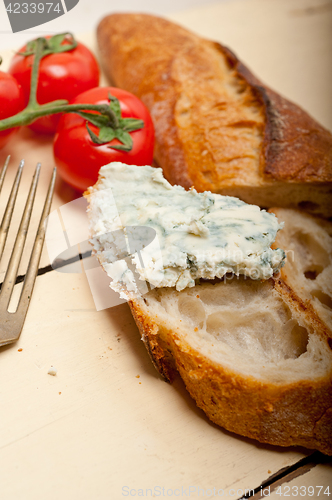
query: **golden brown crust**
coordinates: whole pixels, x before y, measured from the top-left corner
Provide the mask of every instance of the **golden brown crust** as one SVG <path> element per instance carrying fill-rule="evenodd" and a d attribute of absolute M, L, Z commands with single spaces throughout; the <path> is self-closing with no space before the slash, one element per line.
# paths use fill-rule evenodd
<path fill-rule="evenodd" d="M 171 353 L 165 344 L 158 335 L 158 329 L 157 325 L 144 315 L 136 302 L 130 301 L 128 303 L 130 307 L 132 314 L 139 329 L 143 341 L 151 359 L 155 367 L 162 376 L 167 382 L 172 382 L 176 375 L 176 369 L 174 365 L 174 361 Z"/>
<path fill-rule="evenodd" d="M 173 330 L 168 330 L 165 325 L 157 324 L 157 318 L 146 315 L 146 310 L 142 310 L 142 302 L 132 301 L 130 306 L 139 329 L 147 344 L 154 347 L 149 351 L 154 360 L 155 365 L 168 380 L 174 377 L 174 363 L 188 390 L 191 395 L 212 421 L 230 431 L 266 443 L 282 446 L 301 446 L 319 450 L 328 455 L 332 455 L 332 370 L 327 378 L 284 384 L 261 382 L 253 377 L 243 376 L 236 368 L 232 370 L 203 356 Z M 274 288 L 283 299 L 294 307 L 312 323 L 316 333 L 326 337 L 327 333 L 320 321 L 311 308 L 302 303 L 291 289 L 280 280 L 274 280 Z M 168 367 L 171 352 L 173 360 Z M 167 358 L 162 359 L 166 350 Z M 165 339 L 167 339 L 167 349 L 165 349 Z M 171 373 L 171 377 L 168 376 L 168 369 Z"/>
<path fill-rule="evenodd" d="M 264 167 L 264 173 L 274 179 L 280 181 L 320 182 L 318 183 L 332 182 L 332 134 L 319 124 L 309 115 L 297 105 L 286 99 L 267 87 L 251 73 L 249 69 L 241 63 L 235 55 L 226 48 L 219 44 L 215 44 L 223 54 L 229 54 L 228 60 L 232 66 L 236 68 L 237 76 L 246 80 L 256 91 L 260 99 L 264 104 L 265 123 L 264 142 L 261 163 Z"/>
<path fill-rule="evenodd" d="M 230 50 L 217 43 L 207 41 L 164 19 L 144 14 L 114 14 L 103 19 L 98 28 L 98 41 L 103 65 L 107 75 L 113 83 L 138 95 L 150 110 L 156 129 L 155 157 L 157 164 L 163 168 L 165 177 L 171 182 L 188 188 L 194 185 L 198 191 L 208 190 L 238 196 L 248 202 L 268 206 L 298 206 L 331 217 L 332 147 L 332 135 L 300 108 L 264 86 L 236 57 Z M 289 186 L 283 193 L 283 185 Z"/>

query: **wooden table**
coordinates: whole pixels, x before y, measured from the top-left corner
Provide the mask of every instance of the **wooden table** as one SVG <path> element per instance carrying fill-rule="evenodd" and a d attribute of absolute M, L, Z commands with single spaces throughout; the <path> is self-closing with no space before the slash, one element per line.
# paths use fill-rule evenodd
<path fill-rule="evenodd" d="M 263 490 L 274 499 L 295 495 L 296 487 L 303 498 L 318 498 L 318 486 L 324 486 L 319 498 L 329 498 L 323 492 L 332 482 L 332 464 L 319 453 L 303 449 L 272 447 L 228 433 L 209 422 L 188 395 L 180 381 L 170 385 L 163 382 L 151 364 L 128 308 L 127 304 L 96 311 L 86 275 L 61 273 L 50 269 L 48 252 L 44 249 L 38 277 L 23 332 L 17 345 L 0 348 L 0 500 L 104 500 L 143 496 L 150 498 L 177 496 L 187 498 L 222 497 L 239 499 L 250 489 L 254 498 L 262 498 Z M 332 129 L 331 0 L 246 0 L 229 3 L 220 3 L 170 16 L 175 20 L 203 35 L 220 41 L 229 46 L 268 84 L 304 107 L 326 127 Z M 22 130 L 0 154 L 1 164 L 9 153 L 13 157 L 0 203 L 0 216 L 19 160 L 25 158 L 26 164 L 9 241 L 13 240 L 27 187 L 37 160 L 43 163 L 32 227 L 37 227 L 37 217 L 53 165 L 52 139 L 37 136 L 28 130 Z M 58 178 L 53 206 L 54 210 L 72 200 L 75 192 Z M 94 49 L 95 45 L 93 34 L 80 37 Z M 0 283 L 6 268 L 8 253 L 0 265 Z M 19 273 L 24 274 L 27 261 L 26 254 Z M 52 365 L 57 369 L 57 376 L 47 374 Z M 4 54 L 5 66 L 10 54 Z M 308 486 L 316 488 L 312 496 Z"/>

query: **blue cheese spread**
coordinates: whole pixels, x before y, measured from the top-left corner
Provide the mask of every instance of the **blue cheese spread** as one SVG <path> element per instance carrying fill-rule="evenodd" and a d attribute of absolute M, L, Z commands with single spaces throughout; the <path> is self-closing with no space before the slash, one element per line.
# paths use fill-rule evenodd
<path fill-rule="evenodd" d="M 227 273 L 242 274 L 254 279 L 267 279 L 280 269 L 285 257 L 284 250 L 269 248 L 275 239 L 277 231 L 282 228 L 274 214 L 268 213 L 257 206 L 248 204 L 236 198 L 207 192 L 199 193 L 194 189 L 187 191 L 179 185 L 172 186 L 163 176 L 162 170 L 158 168 L 112 163 L 101 168 L 98 184 L 90 189 L 88 214 L 93 247 L 102 265 L 113 281 L 110 286 L 125 297 L 143 292 L 139 282 L 149 283 L 151 287 L 174 287 L 178 290 L 193 286 L 198 278 L 208 279 L 221 278 Z M 128 240 L 134 227 L 134 245 Z M 134 254 L 132 248 L 139 248 Z"/>

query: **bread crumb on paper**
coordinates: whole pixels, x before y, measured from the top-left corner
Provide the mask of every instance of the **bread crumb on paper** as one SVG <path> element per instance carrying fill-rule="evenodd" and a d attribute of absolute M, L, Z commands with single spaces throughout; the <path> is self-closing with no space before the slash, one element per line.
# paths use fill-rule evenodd
<path fill-rule="evenodd" d="M 54 376 L 56 376 L 57 373 L 57 369 L 55 367 L 51 366 L 52 367 L 48 370 L 48 374 Z"/>

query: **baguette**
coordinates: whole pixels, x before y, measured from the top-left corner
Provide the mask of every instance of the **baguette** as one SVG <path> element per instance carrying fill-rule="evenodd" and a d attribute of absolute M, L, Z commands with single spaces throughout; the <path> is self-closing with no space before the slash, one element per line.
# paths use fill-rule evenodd
<path fill-rule="evenodd" d="M 143 297 L 129 302 L 131 310 L 149 353 L 156 367 L 166 380 L 172 381 L 178 371 L 187 389 L 197 404 L 213 422 L 232 432 L 269 444 L 283 446 L 298 445 L 318 450 L 332 456 L 332 340 L 327 330 L 310 305 L 305 305 L 281 279 L 271 279 L 265 282 L 258 282 L 242 278 L 234 278 L 228 282 L 202 283 L 178 293 L 175 289 L 162 288 L 153 290 Z"/>
<path fill-rule="evenodd" d="M 263 442 L 282 446 L 299 445 L 313 448 L 332 455 L 332 338 L 331 325 L 320 313 L 313 301 L 301 299 L 289 283 L 276 276 L 263 281 L 253 280 L 235 265 L 231 279 L 226 269 L 221 279 L 193 281 L 209 270 L 210 257 L 218 255 L 217 262 L 222 264 L 223 251 L 234 243 L 247 254 L 247 264 L 255 251 L 264 252 L 257 229 L 274 239 L 280 226 L 273 215 L 233 199 L 213 196 L 213 204 L 206 204 L 211 193 L 198 194 L 193 191 L 189 192 L 178 186 L 171 187 L 162 177 L 161 172 L 148 166 L 142 167 L 114 163 L 101 168 L 98 183 L 85 194 L 89 202 L 88 212 L 94 252 L 105 270 L 113 278 L 112 288 L 125 294 L 144 342 L 155 366 L 166 380 L 171 381 L 179 373 L 191 395 L 212 421 L 228 430 Z M 331 224 L 298 214 L 297 231 L 309 228 L 315 240 L 305 239 L 300 251 L 314 260 L 312 248 L 320 244 L 325 251 L 321 272 L 327 282 L 332 281 L 329 248 Z M 124 228 L 128 239 L 131 229 L 140 226 L 155 229 L 161 255 L 157 247 L 141 238 L 128 247 L 142 248 L 139 260 L 136 254 L 130 255 L 118 229 Z M 291 248 L 295 211 L 283 209 L 279 215 L 287 222 L 283 240 L 285 249 Z M 192 280 L 186 282 L 186 289 L 168 280 L 187 269 L 188 263 L 194 264 Z M 269 249 L 267 254 L 254 265 L 266 268 L 268 254 L 273 263 L 276 250 Z M 142 290 L 133 272 L 158 288 Z M 206 230 L 192 236 L 192 224 L 199 220 Z M 292 269 L 296 287 L 301 277 L 300 266 Z M 204 210 L 191 211 L 204 197 Z M 232 253 L 232 259 L 239 258 L 237 251 Z M 230 236 L 225 246 L 223 240 L 226 234 Z M 245 227 L 250 228 L 249 233 L 242 233 Z M 264 221 L 272 225 L 269 231 Z M 200 254 L 200 264 L 194 259 Z M 183 256 L 182 252 L 188 250 L 190 254 Z M 305 263 L 312 267 L 307 257 Z"/>
<path fill-rule="evenodd" d="M 173 289 L 155 289 L 142 298 L 130 301 L 129 305 L 148 351 L 156 367 L 166 380 L 171 381 L 179 373 L 191 395 L 212 421 L 230 431 L 267 443 L 282 446 L 299 445 L 332 455 L 332 249 L 332 223 L 291 209 L 270 209 L 279 219 L 285 221 L 285 228 L 278 233 L 272 248 L 282 247 L 286 250 L 287 260 L 278 277 L 262 282 L 240 278 L 211 282 L 202 282 L 193 288 L 177 292 Z"/>
<path fill-rule="evenodd" d="M 277 234 L 276 239 L 272 245 L 273 249 L 280 247 L 287 250 L 287 257 L 286 262 L 280 273 L 281 278 L 290 286 L 305 303 L 310 304 L 329 330 L 332 338 L 332 223 L 299 211 L 275 208 L 269 210 L 281 220 L 287 221 L 283 230 Z"/>
<path fill-rule="evenodd" d="M 237 58 L 230 50 L 218 43 L 206 40 L 167 20 L 146 14 L 112 14 L 103 19 L 99 25 L 97 35 L 101 59 L 106 74 L 112 83 L 137 95 L 149 108 L 154 122 L 156 133 L 155 159 L 169 182 L 189 188 L 193 186 L 199 191 L 209 191 L 238 197 L 247 202 L 266 207 L 274 206 L 300 208 L 328 218 L 332 216 L 332 135 L 304 111 L 262 84 Z"/>

